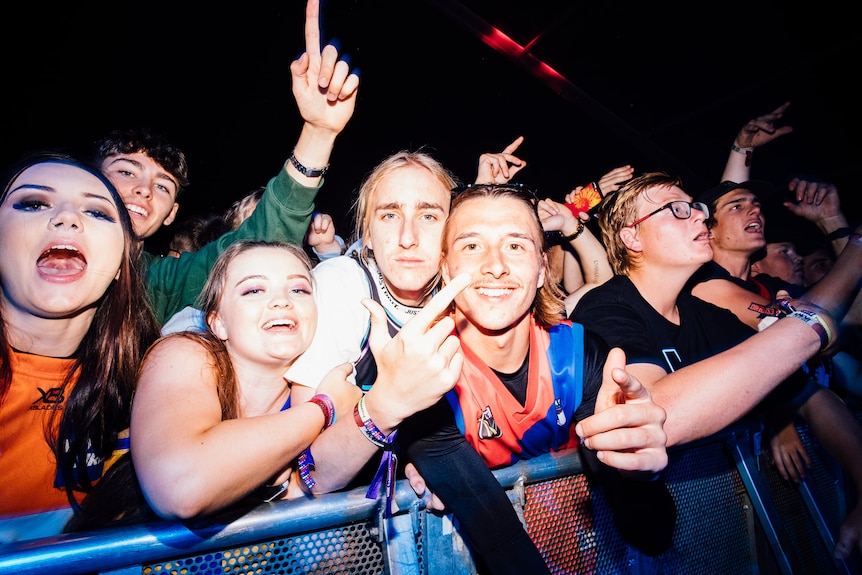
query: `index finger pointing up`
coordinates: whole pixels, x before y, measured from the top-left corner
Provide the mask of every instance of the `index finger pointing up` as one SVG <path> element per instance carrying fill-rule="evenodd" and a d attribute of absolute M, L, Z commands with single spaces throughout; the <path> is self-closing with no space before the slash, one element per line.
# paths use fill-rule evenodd
<path fill-rule="evenodd" d="M 457 295 L 472 282 L 470 273 L 462 273 L 454 278 L 443 287 L 413 319 L 405 324 L 401 331 L 415 330 L 422 333 L 426 332 L 430 326 L 434 324 L 438 316 L 446 310 Z"/>
<path fill-rule="evenodd" d="M 319 68 L 321 52 L 320 41 L 319 14 L 319 4 L 320 0 L 308 0 L 306 8 L 305 21 L 305 34 L 306 52 L 309 56 L 310 60 L 310 66 L 314 69 Z"/>

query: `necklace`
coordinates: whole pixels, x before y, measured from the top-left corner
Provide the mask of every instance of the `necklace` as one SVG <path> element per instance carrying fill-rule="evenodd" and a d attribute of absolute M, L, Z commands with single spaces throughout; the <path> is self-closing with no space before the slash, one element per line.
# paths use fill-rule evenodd
<path fill-rule="evenodd" d="M 415 316 L 421 309 L 421 307 L 408 306 L 397 301 L 387 287 L 382 273 L 373 260 L 369 258 L 368 264 L 376 273 L 376 282 L 378 291 L 385 299 L 384 308 L 402 318 Z"/>

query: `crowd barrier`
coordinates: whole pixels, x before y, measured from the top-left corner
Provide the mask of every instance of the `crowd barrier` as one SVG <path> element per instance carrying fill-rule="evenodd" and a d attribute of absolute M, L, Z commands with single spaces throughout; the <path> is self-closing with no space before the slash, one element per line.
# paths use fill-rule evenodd
<path fill-rule="evenodd" d="M 803 425 L 798 428 L 814 464 L 808 479 L 800 486 L 783 481 L 768 462 L 768 454 L 761 447 L 761 428 L 754 423 L 742 422 L 704 440 L 669 451 L 670 461 L 664 477 L 677 505 L 672 546 L 657 555 L 649 556 L 626 542 L 616 529 L 609 506 L 601 490 L 590 488 L 577 451 L 550 454 L 494 471 L 554 574 L 807 574 L 862 574 L 859 553 L 847 561 L 835 561 L 830 554 L 842 518 L 855 499 L 841 472 Z M 13 573 L 144 575 L 293 574 L 477 575 L 468 544 L 460 537 L 449 516 L 424 511 L 424 501 L 416 497 L 404 479 L 396 483 L 394 516 L 385 519 L 379 502 L 366 498 L 364 488 L 297 501 L 267 503 L 198 523 L 162 522 L 81 534 L 68 534 L 0 546 L 0 574 Z M 651 529 L 648 521 L 639 527 Z"/>

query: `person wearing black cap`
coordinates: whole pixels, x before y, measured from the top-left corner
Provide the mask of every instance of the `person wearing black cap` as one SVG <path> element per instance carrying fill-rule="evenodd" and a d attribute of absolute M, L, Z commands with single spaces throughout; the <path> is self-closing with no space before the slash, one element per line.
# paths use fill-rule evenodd
<path fill-rule="evenodd" d="M 699 194 L 696 199 L 710 206 L 711 217 L 707 221 L 714 260 L 705 264 L 692 279 L 690 286 L 694 296 L 731 311 L 743 322 L 756 329 L 764 329 L 772 320 L 775 301 L 788 296 L 786 292 L 772 292 L 763 284 L 752 281 L 752 256 L 766 247 L 766 221 L 761 204 L 775 194 L 773 187 L 766 182 L 752 181 L 737 183 L 726 181 Z M 816 378 L 823 370 L 801 369 L 780 385 L 758 408 L 775 431 L 771 442 L 773 458 L 780 473 L 785 479 L 802 480 L 808 465 L 808 458 L 793 424 L 794 415 L 801 415 L 824 447 L 849 475 L 858 493 L 862 487 L 862 427 L 838 396 Z M 858 504 L 845 518 L 835 552 L 837 557 L 846 558 L 853 546 L 862 543 L 862 508 Z M 831 300 L 844 308 L 858 290 L 859 270 L 849 270 L 846 280 L 831 284 Z M 791 188 L 825 196 L 838 193 L 833 186 L 795 180 Z M 804 209 L 816 216 L 818 205 L 830 211 L 835 204 L 831 202 L 808 202 L 803 198 Z"/>
<path fill-rule="evenodd" d="M 710 209 L 684 192 L 678 179 L 660 172 L 638 176 L 607 197 L 600 206 L 598 221 L 615 277 L 585 294 L 569 318 L 599 334 L 609 345 L 622 348 L 627 356 L 626 369 L 651 390 L 655 402 L 666 409 L 668 417 L 664 427 L 671 447 L 714 433 L 747 413 L 777 385 L 795 372 L 804 359 L 815 355 L 819 350 L 806 348 L 784 331 L 798 327 L 800 321 L 781 320 L 760 334 L 740 321 L 732 312 L 692 296 L 684 286 L 702 264 L 713 259 L 706 222 Z M 836 286 L 857 281 L 862 264 L 862 240 L 855 239 L 820 285 L 805 295 L 817 310 L 835 311 L 837 304 L 832 295 Z M 853 530 L 844 530 L 837 550 L 844 558 L 861 543 Z M 800 361 L 762 361 L 763 357 L 772 356 L 780 348 L 786 357 L 798 356 Z M 797 310 L 789 316 L 799 320 L 800 300 L 792 300 Z M 830 349 L 826 332 L 822 331 L 822 349 Z M 821 328 L 808 323 L 816 332 Z"/>

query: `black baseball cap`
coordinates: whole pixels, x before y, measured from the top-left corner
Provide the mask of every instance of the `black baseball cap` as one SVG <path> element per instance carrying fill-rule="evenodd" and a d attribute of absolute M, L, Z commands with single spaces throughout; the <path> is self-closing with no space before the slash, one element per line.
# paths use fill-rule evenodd
<path fill-rule="evenodd" d="M 722 196 L 734 190 L 740 189 L 744 189 L 751 192 L 757 196 L 762 202 L 768 199 L 774 192 L 774 188 L 772 184 L 766 181 L 758 180 L 751 180 L 739 183 L 728 180 L 725 180 L 719 184 L 702 192 L 695 197 L 695 201 L 701 202 L 705 204 L 712 210 L 714 202 Z"/>

